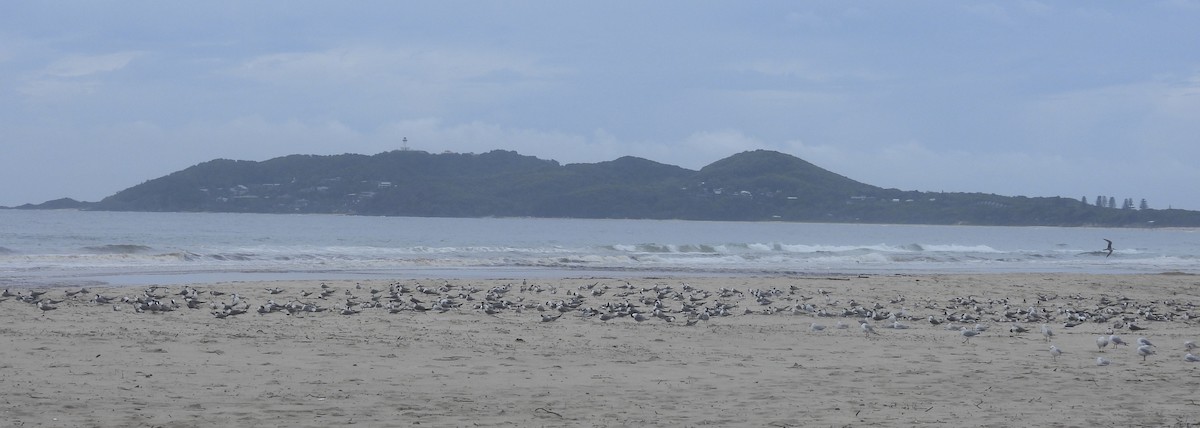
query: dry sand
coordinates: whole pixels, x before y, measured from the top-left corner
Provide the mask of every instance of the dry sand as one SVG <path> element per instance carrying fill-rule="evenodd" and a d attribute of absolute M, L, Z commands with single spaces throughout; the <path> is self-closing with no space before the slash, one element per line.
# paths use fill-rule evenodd
<path fill-rule="evenodd" d="M 144 288 L 110 288 L 66 298 L 67 289 L 46 289 L 42 298 L 65 300 L 48 312 L 20 300 L 32 290 L 16 290 L 0 304 L 0 420 L 11 426 L 456 426 L 1182 426 L 1200 424 L 1200 363 L 1184 362 L 1184 340 L 1200 340 L 1195 316 L 1200 315 L 1200 278 L 1186 275 L 1118 275 L 1009 274 L 835 277 L 576 279 L 538 280 L 523 287 L 520 280 L 329 281 L 333 294 L 323 300 L 300 293 L 322 291 L 320 282 L 241 282 L 195 285 L 206 305 L 161 313 L 135 312 L 133 303 L 99 304 L 91 300 L 96 293 L 117 298 L 142 296 Z M 397 314 L 377 306 L 353 315 L 339 315 L 349 293 L 361 302 L 392 284 L 435 287 L 451 284 L 461 306 L 444 312 L 410 310 L 412 296 L 431 304 L 437 298 L 413 290 Z M 543 323 L 536 305 L 584 295 L 581 308 L 601 309 L 606 302 L 632 301 L 648 313 L 652 307 L 637 300 L 662 293 L 671 323 L 655 317 L 640 323 L 627 316 L 606 321 L 571 310 L 555 321 Z M 1053 342 L 1065 352 L 1054 360 L 1036 322 L 1023 322 L 1032 331 L 1013 335 L 1003 313 L 1019 314 L 1031 306 L 1052 316 Z M 963 313 L 978 314 L 989 329 L 964 344 L 962 335 L 925 319 Z M 879 334 L 868 337 L 858 328 L 858 316 L 839 315 L 855 307 L 898 313 L 910 329 L 888 329 L 885 321 L 871 321 Z M 1130 343 L 1142 335 L 1157 344 L 1157 353 L 1144 360 L 1130 347 L 1098 349 L 1094 338 L 1114 327 Z M 713 293 L 695 304 L 712 309 L 718 301 L 736 305 L 731 314 L 688 325 L 681 306 L 703 290 Z M 510 308 L 490 316 L 477 308 L 490 288 L 511 283 L 503 300 L 528 306 L 522 313 Z M 319 313 L 254 312 L 268 300 L 313 302 L 333 309 Z M 218 320 L 208 304 L 229 301 L 231 295 L 211 296 L 210 291 L 241 294 L 251 312 Z M 1064 328 L 1070 310 L 1104 315 L 1110 320 Z M 155 289 L 182 304 L 182 285 Z M 751 290 L 774 290 L 770 304 L 759 304 Z M 1118 322 L 1124 316 L 1147 330 L 1133 332 Z M 830 327 L 823 332 L 809 331 L 814 321 Z M 1109 366 L 1096 366 L 1097 355 L 1112 360 Z M 718 297 L 721 288 L 738 290 L 730 297 Z M 825 317 L 809 311 L 823 309 L 838 316 Z"/>

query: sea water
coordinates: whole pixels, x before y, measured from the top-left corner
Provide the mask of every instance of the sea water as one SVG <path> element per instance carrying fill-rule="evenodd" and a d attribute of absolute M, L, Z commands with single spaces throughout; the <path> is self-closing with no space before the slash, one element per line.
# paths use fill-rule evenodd
<path fill-rule="evenodd" d="M 0 210 L 0 287 L 103 284 L 124 285 L 278 279 L 416 278 L 672 275 L 817 275 L 840 274 L 1044 272 L 1097 273 L 1200 273 L 1200 235 L 1196 229 L 935 226 L 745 222 L 507 218 L 429 218 L 326 215 Z M 1114 241 L 1115 251 L 1108 257 L 1103 238 Z"/>

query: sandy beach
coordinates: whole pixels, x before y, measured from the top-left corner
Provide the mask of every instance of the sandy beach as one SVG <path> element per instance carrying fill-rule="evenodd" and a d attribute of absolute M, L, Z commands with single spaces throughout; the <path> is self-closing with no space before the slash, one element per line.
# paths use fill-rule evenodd
<path fill-rule="evenodd" d="M 652 426 L 1187 426 L 1200 424 L 1200 363 L 1185 361 L 1185 341 L 1199 340 L 1200 277 L 1186 275 L 989 274 L 985 275 L 889 275 L 814 277 L 654 278 L 234 282 L 161 287 L 10 289 L 0 304 L 0 418 L 9 426 L 37 427 L 124 426 Z M 1096 338 L 1112 331 L 1131 345 L 1098 347 Z M 1137 354 L 1139 336 L 1153 342 L 1153 355 Z M 863 333 L 862 320 L 866 318 L 876 334 Z M 1054 334 L 1049 339 L 1040 332 L 1044 323 Z M 965 338 L 962 326 L 979 334 Z M 1029 331 L 1012 333 L 1014 323 Z"/>

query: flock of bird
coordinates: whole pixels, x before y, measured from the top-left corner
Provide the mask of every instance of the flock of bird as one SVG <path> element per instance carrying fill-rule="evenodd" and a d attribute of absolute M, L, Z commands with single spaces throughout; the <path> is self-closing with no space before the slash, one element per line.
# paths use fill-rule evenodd
<path fill-rule="evenodd" d="M 877 329 L 907 329 L 919 325 L 938 326 L 958 334 L 964 345 L 986 333 L 990 325 L 1007 324 L 1010 336 L 1028 333 L 1035 324 L 1049 346 L 1048 351 L 1054 361 L 1064 353 L 1054 342 L 1053 323 L 1069 330 L 1086 323 L 1106 331 L 1095 339 L 1098 351 L 1130 345 L 1116 333 L 1146 330 L 1138 322 L 1199 322 L 1196 304 L 1177 300 L 1139 301 L 1123 297 L 1037 294 L 1033 299 L 979 298 L 971 295 L 938 300 L 928 298 L 909 300 L 901 294 L 882 302 L 860 302 L 854 299 L 838 299 L 834 290 L 799 287 L 761 289 L 729 287 L 707 290 L 684 283 L 677 287 L 660 283 L 649 287 L 635 285 L 628 280 L 608 280 L 572 287 L 532 284 L 525 281 L 485 287 L 444 283 L 437 285 L 396 282 L 377 288 L 357 284 L 340 288 L 323 282 L 314 290 L 299 290 L 274 287 L 263 289 L 267 301 L 255 304 L 239 293 L 185 286 L 172 293 L 166 287 L 152 286 L 122 297 L 108 296 L 83 289 L 67 292 L 58 300 L 42 290 L 3 290 L 0 301 L 14 300 L 35 306 L 44 315 L 66 301 L 86 301 L 94 305 L 111 305 L 113 310 L 155 314 L 183 310 L 206 310 L 215 318 L 282 315 L 301 316 L 332 313 L 350 317 L 370 310 L 389 313 L 471 311 L 489 315 L 534 313 L 540 322 L 554 322 L 568 314 L 584 320 L 680 323 L 689 326 L 723 317 L 792 315 L 837 319 L 832 329 L 848 329 L 853 322 L 866 337 L 882 334 Z M 1158 348 L 1144 337 L 1137 338 L 1135 352 L 1144 359 L 1157 354 Z M 1200 362 L 1194 341 L 1184 343 L 1184 361 Z M 829 329 L 824 323 L 812 322 L 808 329 L 818 333 Z M 1105 366 L 1111 362 L 1098 356 L 1095 364 Z"/>

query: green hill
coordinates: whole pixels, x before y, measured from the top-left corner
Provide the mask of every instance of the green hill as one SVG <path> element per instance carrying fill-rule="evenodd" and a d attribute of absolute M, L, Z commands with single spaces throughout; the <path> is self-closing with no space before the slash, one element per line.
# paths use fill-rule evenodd
<path fill-rule="evenodd" d="M 83 204 L 84 209 L 131 211 L 190 211 L 280 213 L 339 213 L 365 215 L 466 217 L 504 216 L 765 221 L 847 222 L 928 224 L 1096 226 L 1200 226 L 1200 211 L 1115 209 L 1092 206 L 1075 199 L 1013 197 L 975 193 L 935 193 L 886 189 L 861 183 L 783 153 L 761 150 L 735 154 L 696 171 L 634 157 L 590 164 L 566 164 L 499 150 L 480 154 L 432 154 L 420 151 L 393 151 L 372 155 L 345 154 L 329 156 L 293 155 L 260 162 L 217 159 L 127 188 L 94 204 Z"/>

